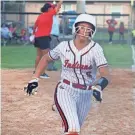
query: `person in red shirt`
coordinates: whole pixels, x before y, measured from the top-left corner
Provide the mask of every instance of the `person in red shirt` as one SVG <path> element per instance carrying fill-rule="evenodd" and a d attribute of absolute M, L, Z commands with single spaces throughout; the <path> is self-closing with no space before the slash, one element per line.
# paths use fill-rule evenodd
<path fill-rule="evenodd" d="M 122 41 L 124 40 L 124 33 L 125 29 L 124 24 L 123 22 L 120 22 L 119 31 L 119 40 Z"/>
<path fill-rule="evenodd" d="M 109 40 L 110 45 L 112 42 L 113 34 L 115 30 L 115 25 L 117 24 L 116 20 L 112 19 L 109 19 L 105 22 L 107 22 L 108 26 Z"/>
<path fill-rule="evenodd" d="M 61 8 L 62 2 L 62 0 L 61 0 L 56 4 L 58 5 L 54 5 L 50 3 L 46 3 L 41 9 L 41 13 L 42 12 L 38 17 L 35 23 L 33 33 L 35 37 L 34 41 L 34 45 L 37 49 L 37 53 L 35 65 L 35 70 L 39 62 L 43 55 L 44 55 L 49 52 L 50 46 L 50 42 L 51 40 L 50 35 L 51 31 L 53 22 L 53 16 L 57 14 L 58 13 L 60 8 Z M 44 78 L 49 78 L 49 76 L 45 73 L 44 73 L 39 77 Z"/>

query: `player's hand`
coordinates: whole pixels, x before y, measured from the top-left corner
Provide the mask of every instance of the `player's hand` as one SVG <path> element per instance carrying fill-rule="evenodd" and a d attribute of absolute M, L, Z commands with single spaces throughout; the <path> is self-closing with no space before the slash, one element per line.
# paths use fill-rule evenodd
<path fill-rule="evenodd" d="M 30 96 L 31 95 L 33 95 L 37 93 L 38 82 L 39 80 L 40 79 L 36 78 L 32 80 L 28 83 L 27 87 L 24 87 L 24 92 L 25 90 L 26 94 Z"/>
<path fill-rule="evenodd" d="M 100 86 L 92 86 L 93 94 L 93 98 L 94 96 L 95 100 L 101 102 L 102 100 L 102 91 Z"/>

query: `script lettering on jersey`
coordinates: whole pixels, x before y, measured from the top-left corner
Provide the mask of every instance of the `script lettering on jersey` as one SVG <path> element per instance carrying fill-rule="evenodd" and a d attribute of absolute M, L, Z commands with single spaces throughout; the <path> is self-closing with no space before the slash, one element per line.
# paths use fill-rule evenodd
<path fill-rule="evenodd" d="M 79 64 L 79 62 L 78 61 L 73 64 L 68 61 L 70 60 L 65 60 L 65 64 L 64 67 L 71 68 L 83 69 L 87 70 L 92 69 L 92 66 L 90 65 L 91 66 L 87 65 Z"/>

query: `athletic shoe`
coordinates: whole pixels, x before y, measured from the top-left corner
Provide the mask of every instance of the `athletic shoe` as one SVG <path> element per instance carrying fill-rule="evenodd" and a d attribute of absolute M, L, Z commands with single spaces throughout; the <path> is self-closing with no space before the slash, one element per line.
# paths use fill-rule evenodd
<path fill-rule="evenodd" d="M 50 78 L 46 73 L 42 73 L 44 74 L 40 75 L 40 78 L 45 79 Z"/>

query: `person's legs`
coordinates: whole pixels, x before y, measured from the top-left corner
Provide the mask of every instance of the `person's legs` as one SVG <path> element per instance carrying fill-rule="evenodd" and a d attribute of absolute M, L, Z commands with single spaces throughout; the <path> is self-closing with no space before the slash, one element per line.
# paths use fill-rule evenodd
<path fill-rule="evenodd" d="M 113 36 L 114 32 L 112 32 L 112 42 L 113 40 Z"/>
<path fill-rule="evenodd" d="M 109 44 L 112 40 L 111 33 L 109 30 L 108 34 L 109 32 Z"/>
<path fill-rule="evenodd" d="M 59 83 L 56 88 L 54 98 L 55 104 L 60 115 L 62 119 L 63 123 L 63 127 L 65 135 L 67 134 L 68 135 L 78 135 L 80 131 L 79 119 L 78 119 L 76 103 L 76 92 L 69 86 L 68 86 L 64 88 L 62 84 L 63 83 Z"/>
<path fill-rule="evenodd" d="M 48 53 L 50 49 L 48 48 L 40 51 L 42 51 L 42 56 L 43 56 Z"/>
<path fill-rule="evenodd" d="M 43 50 L 37 47 L 37 53 L 35 63 L 35 69 L 36 69 L 38 65 L 40 60 L 41 60 L 42 56 L 44 56 L 47 52 L 48 54 L 49 49 L 45 49 Z"/>
<path fill-rule="evenodd" d="M 42 50 L 39 48 L 37 48 L 37 53 L 35 63 L 35 70 L 37 68 L 38 64 L 42 57 Z"/>
<path fill-rule="evenodd" d="M 112 44 L 113 32 L 111 31 L 109 31 L 109 44 Z"/>
<path fill-rule="evenodd" d="M 121 41 L 121 33 L 119 33 L 119 41 Z"/>
<path fill-rule="evenodd" d="M 110 41 L 112 44 L 113 33 L 114 32 L 110 32 Z"/>
<path fill-rule="evenodd" d="M 50 49 L 49 50 L 50 46 L 50 37 L 48 36 L 45 36 L 41 37 L 35 38 L 35 42 L 34 43 L 35 47 L 40 48 L 40 54 L 38 58 L 37 57 L 37 61 L 35 65 L 37 65 L 34 67 L 38 67 L 37 66 L 42 57 L 46 54 L 47 54 Z M 49 78 L 49 76 L 45 73 L 41 73 L 43 74 L 39 77 L 42 78 Z"/>
<path fill-rule="evenodd" d="M 119 36 L 119 41 L 121 45 L 122 43 L 122 33 L 120 31 Z"/>
<path fill-rule="evenodd" d="M 89 110 L 90 111 L 92 99 L 92 93 L 94 93 L 90 90 L 85 90 L 87 91 L 81 90 L 80 91 L 80 95 L 78 99 L 79 99 L 77 102 L 77 112 L 79 120 L 80 127 L 81 127 L 85 120 L 87 115 L 88 115 Z"/>
<path fill-rule="evenodd" d="M 121 33 L 121 43 L 123 46 L 124 40 L 124 33 Z"/>
<path fill-rule="evenodd" d="M 42 54 L 42 57 L 41 58 L 46 54 L 48 53 L 50 49 L 49 48 L 41 50 Z M 40 77 L 41 78 L 45 78 L 45 79 L 50 77 L 44 72 Z"/>
<path fill-rule="evenodd" d="M 122 39 L 124 42 L 124 33 L 122 33 Z"/>

